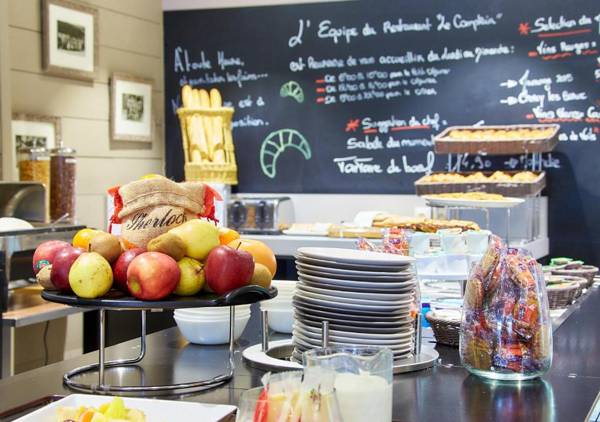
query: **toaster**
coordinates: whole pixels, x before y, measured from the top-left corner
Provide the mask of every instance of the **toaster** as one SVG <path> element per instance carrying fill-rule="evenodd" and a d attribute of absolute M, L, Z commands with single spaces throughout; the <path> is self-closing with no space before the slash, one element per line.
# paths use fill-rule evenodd
<path fill-rule="evenodd" d="M 290 197 L 253 197 L 236 195 L 238 196 L 232 196 L 227 208 L 227 217 L 228 227 L 236 230 L 242 233 L 254 233 L 277 234 L 291 225 L 294 221 L 294 213 L 293 204 Z"/>

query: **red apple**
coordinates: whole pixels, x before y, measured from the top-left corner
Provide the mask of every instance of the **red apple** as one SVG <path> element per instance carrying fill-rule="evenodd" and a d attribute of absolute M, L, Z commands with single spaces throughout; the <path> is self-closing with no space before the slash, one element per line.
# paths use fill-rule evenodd
<path fill-rule="evenodd" d="M 216 293 L 221 295 L 238 288 L 247 285 L 251 280 L 254 270 L 254 260 L 251 254 L 245 251 L 235 249 L 224 245 L 213 248 L 208 256 L 205 266 L 205 274 L 206 280 L 210 288 Z"/>
<path fill-rule="evenodd" d="M 56 240 L 51 240 L 42 243 L 37 247 L 34 253 L 33 258 L 33 270 L 35 275 L 45 266 L 52 264 L 55 256 L 59 250 L 70 244 L 64 241 Z"/>
<path fill-rule="evenodd" d="M 145 252 L 136 257 L 131 261 L 127 271 L 127 286 L 129 291 L 134 297 L 144 300 L 159 300 L 171 294 L 175 289 L 180 278 L 180 270 L 175 260 L 168 255 L 158 252 Z"/>
<path fill-rule="evenodd" d="M 57 289 L 64 291 L 71 291 L 71 289 L 68 278 L 69 272 L 74 261 L 84 252 L 82 249 L 73 247 L 69 245 L 59 250 L 54 257 L 52 265 L 51 276 L 50 274 L 51 281 Z"/>
<path fill-rule="evenodd" d="M 133 259 L 146 251 L 144 248 L 134 248 L 126 251 L 122 253 L 112 265 L 114 281 L 115 286 L 121 290 L 128 293 L 127 282 L 127 271 L 130 264 Z"/>

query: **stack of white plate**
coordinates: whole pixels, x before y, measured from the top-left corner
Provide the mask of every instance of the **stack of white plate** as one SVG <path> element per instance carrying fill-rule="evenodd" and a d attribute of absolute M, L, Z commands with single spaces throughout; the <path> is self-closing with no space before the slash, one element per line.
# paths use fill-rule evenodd
<path fill-rule="evenodd" d="M 278 292 L 277 296 L 274 298 L 266 301 L 262 301 L 260 306 L 262 310 L 268 310 L 268 320 L 269 326 L 272 330 L 283 333 L 292 333 L 293 319 L 293 315 L 292 300 L 296 286 L 296 281 L 288 280 L 273 280 L 271 284 L 272 286 L 277 288 Z"/>
<path fill-rule="evenodd" d="M 391 254 L 336 248 L 298 248 L 296 263 L 299 279 L 293 301 L 294 309 L 293 358 L 301 362 L 301 354 L 307 350 L 322 347 L 322 321 L 329 321 L 329 346 L 362 345 L 386 347 L 393 350 L 395 361 L 411 356 L 414 342 L 414 330 L 410 310 L 417 282 L 414 270 L 414 258 Z"/>
<path fill-rule="evenodd" d="M 174 318 L 181 332 L 191 343 L 200 344 L 221 344 L 228 343 L 229 339 L 229 325 L 230 307 L 207 307 L 205 308 L 196 308 L 178 309 L 174 311 Z M 235 307 L 235 324 L 234 337 L 237 341 L 242 334 L 251 316 L 250 305 L 239 305 Z"/>

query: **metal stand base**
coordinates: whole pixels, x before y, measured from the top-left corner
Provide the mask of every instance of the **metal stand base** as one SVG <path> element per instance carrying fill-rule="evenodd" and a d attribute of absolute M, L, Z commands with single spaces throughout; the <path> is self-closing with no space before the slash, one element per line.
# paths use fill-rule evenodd
<path fill-rule="evenodd" d="M 261 343 L 247 348 L 243 352 L 243 357 L 251 366 L 265 370 L 287 370 L 302 369 L 301 357 L 295 355 L 293 339 L 269 341 L 268 311 L 262 309 L 261 313 L 262 339 Z M 392 373 L 397 374 L 421 370 L 434 366 L 439 357 L 439 353 L 431 347 L 422 347 L 422 320 L 421 313 L 417 313 L 414 324 L 415 328 L 414 346 L 413 353 L 408 357 L 394 361 Z M 329 321 L 322 321 L 322 347 L 329 347 Z"/>
<path fill-rule="evenodd" d="M 233 377 L 234 369 L 234 338 L 235 316 L 235 306 L 230 306 L 229 343 L 229 368 L 228 372 L 206 380 L 186 382 L 186 383 L 146 386 L 148 385 L 134 386 L 106 385 L 105 380 L 105 369 L 114 368 L 125 368 L 130 367 L 142 361 L 146 353 L 146 310 L 141 310 L 141 325 L 140 354 L 135 358 L 111 361 L 105 362 L 105 309 L 99 309 L 99 362 L 74 369 L 64 374 L 63 383 L 71 389 L 82 392 L 107 394 L 114 393 L 158 393 L 179 391 L 189 393 L 200 391 L 218 386 L 227 382 Z M 75 381 L 75 377 L 92 372 L 98 372 L 98 384 L 86 384 Z"/>
<path fill-rule="evenodd" d="M 291 339 L 270 342 L 270 347 L 267 351 L 263 351 L 261 343 L 246 348 L 243 352 L 244 359 L 253 367 L 258 369 L 274 371 L 279 370 L 297 370 L 302 369 L 302 365 L 292 360 L 292 354 L 294 347 Z M 429 368 L 434 366 L 439 357 L 438 352 L 429 346 L 423 346 L 419 353 L 405 359 L 394 361 L 393 372 L 395 374 L 405 373 Z"/>

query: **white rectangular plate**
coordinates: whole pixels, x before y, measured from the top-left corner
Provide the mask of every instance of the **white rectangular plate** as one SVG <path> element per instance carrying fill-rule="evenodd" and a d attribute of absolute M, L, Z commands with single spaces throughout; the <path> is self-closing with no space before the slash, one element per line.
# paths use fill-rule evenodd
<path fill-rule="evenodd" d="M 217 422 L 237 409 L 233 405 L 219 405 L 180 401 L 173 401 L 123 397 L 126 408 L 135 408 L 145 413 L 147 422 L 197 422 Z M 72 394 L 64 398 L 48 405 L 16 420 L 18 422 L 55 422 L 58 408 L 63 406 L 74 407 L 84 406 L 98 408 L 102 403 L 110 402 L 113 398 L 109 396 L 78 394 Z"/>

